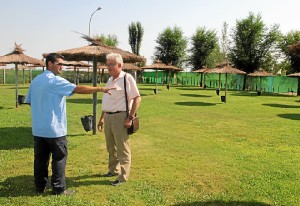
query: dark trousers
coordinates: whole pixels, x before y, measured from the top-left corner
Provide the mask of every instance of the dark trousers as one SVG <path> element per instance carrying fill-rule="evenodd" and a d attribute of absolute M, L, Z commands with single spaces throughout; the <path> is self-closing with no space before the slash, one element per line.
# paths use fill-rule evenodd
<path fill-rule="evenodd" d="M 65 172 L 67 156 L 68 152 L 67 151 L 67 141 L 66 136 L 61 137 L 57 138 L 47 138 L 34 136 L 34 176 L 36 188 L 40 190 L 45 188 L 48 181 L 48 170 L 50 158 L 52 154 L 52 170 L 51 185 L 54 192 L 60 193 L 66 189 Z"/>

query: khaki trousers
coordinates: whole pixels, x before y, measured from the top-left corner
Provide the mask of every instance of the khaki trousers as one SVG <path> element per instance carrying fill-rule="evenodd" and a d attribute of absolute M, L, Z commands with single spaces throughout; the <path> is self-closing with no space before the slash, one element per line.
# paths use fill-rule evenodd
<path fill-rule="evenodd" d="M 127 128 L 124 127 L 124 122 L 126 118 L 126 112 L 119 112 L 121 113 L 109 114 L 105 113 L 104 122 L 104 129 L 106 141 L 106 145 L 109 155 L 109 159 L 108 168 L 111 173 L 115 174 L 119 174 L 117 178 L 120 181 L 127 181 L 129 177 L 130 172 L 131 160 L 131 153 L 129 143 L 129 136 L 127 132 Z"/>

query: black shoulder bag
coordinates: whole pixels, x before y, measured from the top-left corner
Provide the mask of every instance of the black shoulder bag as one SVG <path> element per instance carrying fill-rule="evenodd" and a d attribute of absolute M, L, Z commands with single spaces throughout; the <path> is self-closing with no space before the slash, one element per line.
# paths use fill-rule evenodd
<path fill-rule="evenodd" d="M 127 128 L 129 136 L 130 135 L 134 133 L 138 131 L 137 130 L 139 129 L 139 118 L 136 113 L 135 116 L 132 120 L 132 123 L 130 128 Z M 128 119 L 129 116 L 128 101 L 127 96 L 126 81 L 126 75 L 125 73 L 124 80 L 124 88 L 125 92 L 126 108 L 126 113 Z"/>

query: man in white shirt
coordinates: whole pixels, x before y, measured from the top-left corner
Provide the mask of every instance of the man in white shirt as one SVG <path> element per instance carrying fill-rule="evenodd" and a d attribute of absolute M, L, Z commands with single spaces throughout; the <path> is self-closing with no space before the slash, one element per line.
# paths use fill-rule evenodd
<path fill-rule="evenodd" d="M 103 94 L 102 103 L 102 113 L 98 125 L 99 131 L 102 131 L 104 125 L 104 129 L 106 141 L 106 145 L 109 156 L 108 173 L 103 176 L 108 177 L 117 176 L 117 179 L 112 184 L 113 186 L 117 186 L 127 181 L 130 173 L 131 159 L 131 151 L 129 145 L 129 136 L 126 129 L 129 128 L 141 102 L 141 98 L 134 78 L 129 74 L 122 71 L 123 60 L 120 54 L 112 53 L 106 56 L 107 67 L 110 75 L 110 77 L 105 87 L 112 87 L 116 90 L 112 90 L 110 95 Z M 125 76 L 126 78 L 126 85 L 129 115 L 127 118 L 126 109 L 126 103 L 124 85 Z"/>

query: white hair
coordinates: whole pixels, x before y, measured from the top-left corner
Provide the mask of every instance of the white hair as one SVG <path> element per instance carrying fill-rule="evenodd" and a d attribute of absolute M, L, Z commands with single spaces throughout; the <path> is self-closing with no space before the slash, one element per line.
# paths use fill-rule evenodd
<path fill-rule="evenodd" d="M 110 53 L 106 55 L 106 60 L 114 60 L 118 63 L 122 64 L 123 66 L 123 59 L 121 55 L 117 53 Z"/>

